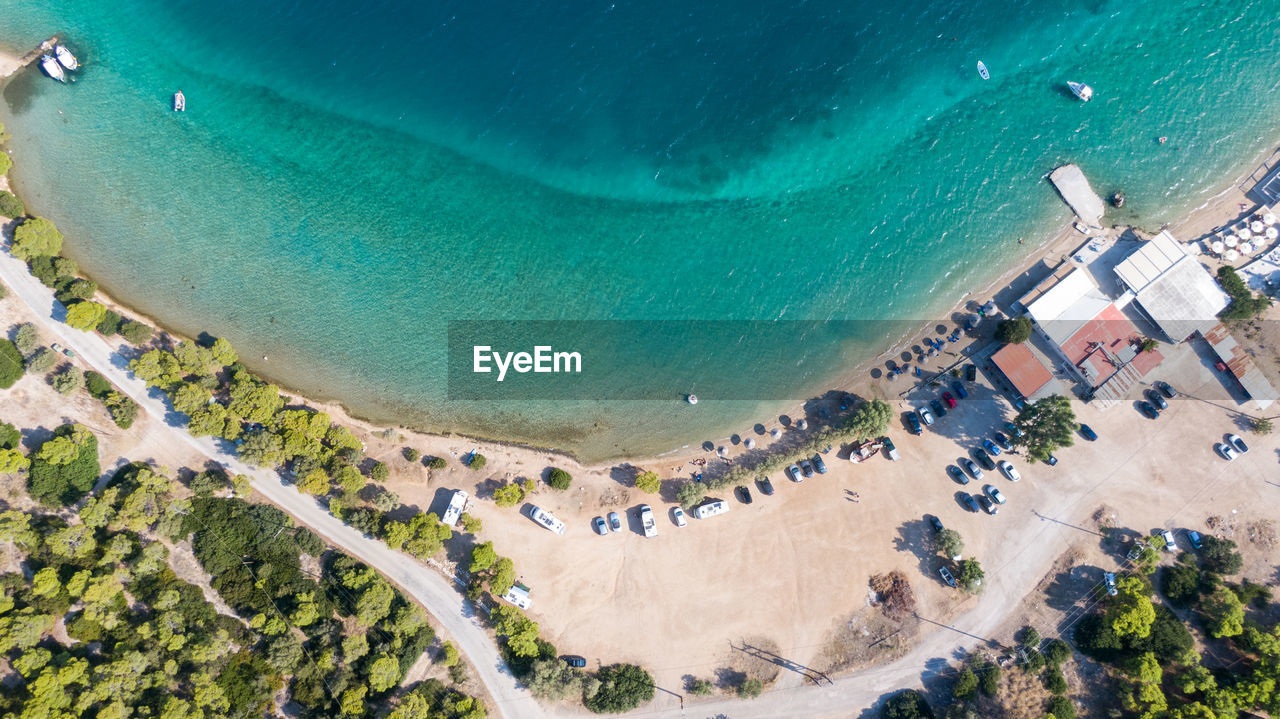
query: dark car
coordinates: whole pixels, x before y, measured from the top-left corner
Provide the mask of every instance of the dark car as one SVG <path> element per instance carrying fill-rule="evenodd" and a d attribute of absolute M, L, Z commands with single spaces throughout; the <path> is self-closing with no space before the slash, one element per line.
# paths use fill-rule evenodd
<path fill-rule="evenodd" d="M 947 471 L 950 477 L 961 484 L 966 484 L 970 481 L 968 476 L 958 467 L 954 465 L 947 465 Z"/>
<path fill-rule="evenodd" d="M 937 418 L 945 417 L 947 410 L 939 399 L 932 399 L 929 404 Z"/>
<path fill-rule="evenodd" d="M 1170 386 L 1166 381 L 1156 381 L 1154 385 L 1165 397 L 1170 399 L 1175 398 L 1178 394 L 1175 389 Z"/>
<path fill-rule="evenodd" d="M 816 453 L 812 459 L 812 462 L 818 474 L 825 474 L 828 470 L 823 459 Z"/>
<path fill-rule="evenodd" d="M 749 488 L 744 485 L 736 488 L 736 493 L 740 501 L 744 504 L 751 504 L 753 501 Z"/>
<path fill-rule="evenodd" d="M 805 478 L 811 478 L 814 474 L 814 468 L 809 460 L 802 460 L 800 463 L 800 467 Z"/>
<path fill-rule="evenodd" d="M 966 493 L 961 493 L 961 500 L 968 511 L 975 512 L 979 512 L 980 510 L 977 502 L 973 495 Z"/>
<path fill-rule="evenodd" d="M 1150 419 L 1154 420 L 1159 418 L 1159 412 L 1154 405 L 1146 401 L 1139 401 L 1138 406 L 1141 413 Z"/>
<path fill-rule="evenodd" d="M 586 666 L 586 661 L 583 657 L 575 655 L 564 655 L 562 658 L 568 666 L 575 668 L 582 668 Z"/>
<path fill-rule="evenodd" d="M 943 531 L 944 527 L 942 523 L 938 517 L 934 515 L 926 515 L 926 517 L 935 532 L 939 532 Z"/>
<path fill-rule="evenodd" d="M 951 392 L 945 392 L 941 395 L 948 408 L 955 408 L 957 404 L 955 397 L 953 396 Z"/>
<path fill-rule="evenodd" d="M 973 455 L 979 465 L 990 471 L 995 471 L 995 466 L 994 462 L 985 450 L 981 448 L 977 448 L 973 450 Z"/>
<path fill-rule="evenodd" d="M 922 424 L 915 412 L 910 412 L 905 415 L 906 422 L 910 433 L 912 434 L 919 435 L 922 433 Z"/>
<path fill-rule="evenodd" d="M 1162 411 L 1168 409 L 1168 404 L 1164 396 L 1154 389 L 1147 389 L 1145 395 L 1149 401 Z"/>
<path fill-rule="evenodd" d="M 1079 424 L 1079 433 L 1088 441 L 1097 441 L 1097 434 L 1089 425 L 1083 424 Z"/>
<path fill-rule="evenodd" d="M 757 483 L 761 493 L 767 496 L 772 496 L 774 493 L 774 489 L 770 480 L 766 477 L 762 477 Z"/>
<path fill-rule="evenodd" d="M 961 381 L 957 380 L 951 383 L 951 386 L 957 397 L 964 399 L 968 397 L 968 393 Z"/>
<path fill-rule="evenodd" d="M 998 514 L 999 509 L 995 502 L 985 495 L 979 495 L 978 499 L 984 511 L 990 515 L 994 515 Z"/>
<path fill-rule="evenodd" d="M 977 375 L 977 369 L 976 365 L 971 363 L 965 366 L 964 371 L 966 381 L 972 382 L 976 381 Z"/>
<path fill-rule="evenodd" d="M 982 448 L 992 456 L 999 456 L 1002 451 L 1000 447 L 996 445 L 996 443 L 989 439 L 984 439 L 982 443 Z"/>
<path fill-rule="evenodd" d="M 1004 434 L 1000 432 L 995 432 L 993 436 L 995 442 L 1003 451 L 1012 451 L 1013 447 L 1008 437 Z"/>
<path fill-rule="evenodd" d="M 1024 432 L 1011 422 L 1005 422 L 1003 425 L 1004 429 L 1010 436 L 1017 437 L 1023 436 Z"/>
<path fill-rule="evenodd" d="M 1188 530 L 1186 533 L 1188 541 L 1194 550 L 1200 550 L 1202 545 L 1202 537 L 1199 532 L 1192 530 Z"/>
<path fill-rule="evenodd" d="M 982 479 L 983 475 L 982 471 L 970 460 L 967 458 L 961 458 L 960 463 L 968 473 L 970 475 L 975 479 Z M 968 480 L 965 478 L 963 483 L 967 484 Z"/>
<path fill-rule="evenodd" d="M 1044 462 L 1050 466 L 1056 466 L 1059 460 L 1054 454 L 1050 454 Z"/>

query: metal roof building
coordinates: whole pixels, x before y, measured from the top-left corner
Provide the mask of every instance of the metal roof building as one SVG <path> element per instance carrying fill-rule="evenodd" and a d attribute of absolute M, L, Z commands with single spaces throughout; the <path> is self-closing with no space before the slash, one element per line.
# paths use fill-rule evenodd
<path fill-rule="evenodd" d="M 1182 341 L 1197 331 L 1205 332 L 1217 323 L 1217 316 L 1229 303 L 1229 299 L 1206 269 L 1177 242 L 1168 232 L 1164 231 L 1146 243 L 1142 247 L 1116 266 L 1115 273 L 1135 296 L 1136 301 L 1143 311 L 1174 342 Z"/>
<path fill-rule="evenodd" d="M 1018 300 L 1027 313 L 1053 342 L 1060 345 L 1105 309 L 1112 302 L 1099 288 L 1088 273 L 1065 261 L 1057 267 L 1052 274 Z"/>
<path fill-rule="evenodd" d="M 1007 344 L 991 356 L 991 362 L 1004 376 L 1021 397 L 1031 401 L 1053 393 L 1049 388 L 1053 377 L 1050 372 L 1025 344 Z"/>

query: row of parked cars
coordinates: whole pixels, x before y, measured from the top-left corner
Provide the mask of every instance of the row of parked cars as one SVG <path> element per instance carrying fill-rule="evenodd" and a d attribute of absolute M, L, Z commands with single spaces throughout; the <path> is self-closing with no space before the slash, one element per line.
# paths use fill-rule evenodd
<path fill-rule="evenodd" d="M 909 431 L 913 434 L 920 435 L 923 430 L 923 426 L 932 426 L 936 420 L 946 416 L 948 409 L 954 409 L 957 405 L 957 395 L 961 400 L 969 396 L 961 381 L 957 380 L 950 383 L 953 391 L 944 391 L 939 399 L 933 399 L 929 401 L 928 406 L 922 406 L 916 409 L 914 413 L 907 413 L 906 418 Z"/>
<path fill-rule="evenodd" d="M 1153 383 L 1153 388 L 1147 390 L 1143 393 L 1146 399 L 1139 401 L 1138 406 L 1140 412 L 1150 419 L 1158 419 L 1160 412 L 1168 409 L 1167 399 L 1174 399 L 1177 395 L 1176 390 L 1164 380 Z"/>
<path fill-rule="evenodd" d="M 792 481 L 798 483 L 803 482 L 805 478 L 810 478 L 814 476 L 815 472 L 818 474 L 825 474 L 829 470 L 820 454 L 816 454 L 810 459 L 802 460 L 797 464 L 790 465 L 786 470 Z"/>

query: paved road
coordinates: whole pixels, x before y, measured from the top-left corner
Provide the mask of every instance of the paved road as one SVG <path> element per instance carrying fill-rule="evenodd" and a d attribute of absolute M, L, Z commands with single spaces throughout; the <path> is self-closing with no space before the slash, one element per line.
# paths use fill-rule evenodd
<path fill-rule="evenodd" d="M 432 614 L 472 664 L 496 705 L 493 709 L 497 715 L 517 719 L 546 717 L 542 707 L 511 676 L 489 635 L 447 579 L 378 541 L 369 539 L 330 515 L 312 498 L 282 483 L 276 472 L 249 467 L 208 438 L 195 439 L 182 426 L 173 424 L 174 416 L 157 391 L 151 391 L 128 371 L 126 361 L 97 334 L 78 331 L 61 322 L 66 310 L 54 299 L 52 291 L 30 275 L 25 264 L 6 252 L 0 253 L 0 277 L 37 316 L 44 336 L 65 345 L 134 400 L 157 421 L 158 431 L 167 431 L 175 444 L 185 445 L 235 472 L 253 476 L 253 487 L 267 499 L 336 546 L 380 571 L 420 602 Z"/>

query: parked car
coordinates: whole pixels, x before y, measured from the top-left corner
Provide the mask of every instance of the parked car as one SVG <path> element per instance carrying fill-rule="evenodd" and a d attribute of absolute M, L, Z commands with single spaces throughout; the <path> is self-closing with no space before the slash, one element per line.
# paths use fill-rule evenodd
<path fill-rule="evenodd" d="M 921 422 L 926 426 L 932 426 L 935 422 L 933 415 L 927 407 L 921 407 L 917 409 L 917 413 Z"/>
<path fill-rule="evenodd" d="M 672 514 L 673 520 L 677 527 L 684 527 L 688 524 L 682 507 L 673 507 Z"/>
<path fill-rule="evenodd" d="M 886 436 L 879 439 L 883 446 L 883 450 L 885 455 L 889 460 L 894 461 L 900 459 L 900 455 L 891 439 Z"/>
<path fill-rule="evenodd" d="M 943 531 L 944 527 L 942 523 L 938 517 L 934 515 L 926 515 L 927 520 L 929 521 L 932 527 L 935 532 L 939 532 Z"/>
<path fill-rule="evenodd" d="M 973 495 L 968 493 L 962 493 L 961 499 L 968 511 L 975 512 L 980 511 L 978 504 Z"/>
<path fill-rule="evenodd" d="M 905 415 L 906 424 L 910 433 L 916 435 L 920 435 L 922 432 L 922 426 L 921 421 L 915 412 L 910 412 Z"/>
<path fill-rule="evenodd" d="M 1104 573 L 1104 582 L 1109 596 L 1116 596 L 1118 593 L 1115 574 L 1111 572 Z"/>
<path fill-rule="evenodd" d="M 1006 503 L 1006 499 L 1005 498 L 998 488 L 993 485 L 988 484 L 983 486 L 983 491 L 995 502 L 1002 505 Z"/>
<path fill-rule="evenodd" d="M 1012 422 L 1005 422 L 1003 425 L 1004 430 L 1011 436 L 1016 437 L 1021 437 L 1025 433 Z"/>
<path fill-rule="evenodd" d="M 1238 456 L 1236 450 L 1231 446 L 1225 443 L 1215 443 L 1215 449 L 1222 457 L 1228 461 L 1233 461 Z"/>
<path fill-rule="evenodd" d="M 975 382 L 977 377 L 977 369 L 976 364 L 970 363 L 965 366 L 964 371 L 966 381 Z"/>
<path fill-rule="evenodd" d="M 1231 445 L 1235 450 L 1241 454 L 1248 452 L 1249 450 L 1248 446 L 1239 435 L 1233 434 L 1227 435 L 1227 443 Z"/>
<path fill-rule="evenodd" d="M 609 532 L 603 517 L 597 516 L 592 521 L 592 527 L 600 536 L 606 536 Z"/>
<path fill-rule="evenodd" d="M 798 465 L 792 464 L 787 468 L 787 472 L 792 480 L 794 482 L 798 483 L 803 482 L 803 478 L 802 473 Z"/>
<path fill-rule="evenodd" d="M 957 397 L 961 399 L 967 399 L 968 393 L 961 381 L 956 380 L 951 383 L 951 386 Z"/>
<path fill-rule="evenodd" d="M 929 402 L 929 405 L 939 419 L 946 416 L 947 410 L 939 399 L 934 399 Z"/>
<path fill-rule="evenodd" d="M 801 460 L 800 465 L 801 470 L 805 478 L 810 478 L 814 476 L 814 469 L 811 462 L 807 460 Z"/>
<path fill-rule="evenodd" d="M 586 666 L 586 661 L 583 657 L 575 655 L 566 655 L 562 658 L 568 666 L 575 668 L 582 668 Z"/>
<path fill-rule="evenodd" d="M 974 479 L 979 480 L 983 479 L 983 472 L 975 465 L 973 461 L 967 458 L 962 458 L 960 462 L 964 468 Z M 966 478 L 963 482 L 967 484 L 968 480 Z"/>
<path fill-rule="evenodd" d="M 1155 406 L 1145 400 L 1138 403 L 1138 407 L 1141 413 L 1152 420 L 1158 419 L 1159 413 Z"/>
<path fill-rule="evenodd" d="M 1186 533 L 1189 544 L 1197 551 L 1201 549 L 1202 543 L 1202 537 L 1199 532 L 1192 530 L 1188 530 Z"/>
<path fill-rule="evenodd" d="M 736 493 L 740 501 L 744 504 L 751 504 L 753 501 L 749 488 L 744 485 L 736 487 Z"/>
<path fill-rule="evenodd" d="M 984 511 L 990 515 L 994 515 L 998 514 L 999 508 L 990 498 L 985 495 L 978 495 L 978 499 Z"/>
<path fill-rule="evenodd" d="M 1054 454 L 1050 454 L 1045 461 L 1046 464 L 1050 466 L 1056 466 L 1059 460 Z"/>
<path fill-rule="evenodd" d="M 951 478 L 961 484 L 966 484 L 970 481 L 968 476 L 958 467 L 954 465 L 947 465 L 947 471 Z"/>
<path fill-rule="evenodd" d="M 1079 433 L 1088 441 L 1097 441 L 1097 434 L 1088 424 L 1079 424 Z"/>
<path fill-rule="evenodd" d="M 982 443 L 983 449 L 992 456 L 999 456 L 1002 452 L 1001 448 L 994 442 L 990 439 L 984 439 Z"/>
<path fill-rule="evenodd" d="M 996 444 L 1004 451 L 1012 451 L 1013 447 L 1008 437 L 1004 434 L 1000 432 L 995 432 L 993 438 Z"/>
<path fill-rule="evenodd" d="M 768 496 L 772 496 L 774 493 L 774 489 L 770 480 L 766 477 L 762 477 L 758 480 L 757 484 L 762 494 Z"/>
<path fill-rule="evenodd" d="M 1002 460 L 999 464 L 1000 471 L 1012 482 L 1016 482 L 1020 481 L 1020 474 L 1010 462 Z"/>
<path fill-rule="evenodd" d="M 610 529 L 614 532 L 622 532 L 622 524 L 619 513 L 615 512 L 609 512 L 608 518 Z"/>
<path fill-rule="evenodd" d="M 939 568 L 939 573 L 944 582 L 954 589 L 958 586 L 955 579 L 946 567 Z"/>
<path fill-rule="evenodd" d="M 1173 532 L 1169 530 L 1165 530 L 1156 532 L 1156 536 L 1160 537 L 1165 542 L 1165 550 L 1171 552 L 1176 550 L 1176 545 Z"/>
<path fill-rule="evenodd" d="M 826 474 L 828 470 L 823 459 L 816 453 L 811 460 L 818 474 Z"/>
<path fill-rule="evenodd" d="M 975 448 L 973 455 L 977 462 L 984 468 L 991 471 L 995 471 L 995 465 L 990 455 L 984 450 L 980 448 Z"/>
<path fill-rule="evenodd" d="M 1178 394 L 1176 390 L 1165 381 L 1156 381 L 1154 385 L 1165 397 L 1170 399 L 1175 398 Z"/>
<path fill-rule="evenodd" d="M 1154 389 L 1147 389 L 1144 393 L 1148 400 L 1159 409 L 1163 411 L 1168 409 L 1168 404 L 1164 396 L 1159 392 Z"/>
<path fill-rule="evenodd" d="M 942 393 L 943 400 L 948 408 L 955 408 L 957 404 L 956 400 L 952 393 L 948 391 Z"/>

